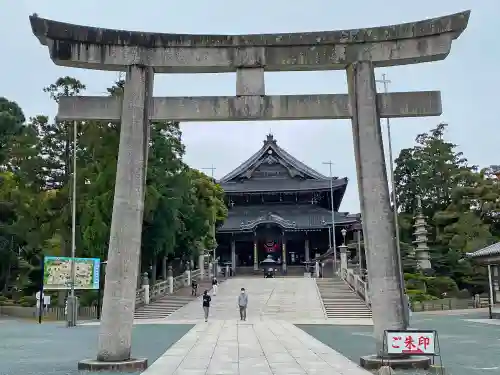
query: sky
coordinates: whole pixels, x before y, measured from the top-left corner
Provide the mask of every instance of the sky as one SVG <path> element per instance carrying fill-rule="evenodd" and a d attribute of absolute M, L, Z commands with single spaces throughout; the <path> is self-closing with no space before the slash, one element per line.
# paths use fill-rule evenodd
<path fill-rule="evenodd" d="M 47 48 L 41 45 L 31 32 L 28 16 L 34 12 L 44 18 L 91 26 L 166 33 L 233 34 L 319 31 L 387 25 L 436 17 L 472 9 L 469 26 L 459 39 L 453 42 L 451 54 L 444 61 L 376 70 L 378 80 L 384 72 L 390 80 L 389 91 L 442 90 L 443 112 L 441 117 L 391 120 L 393 153 L 395 159 L 402 148 L 413 147 L 416 134 L 428 131 L 441 121 L 449 124 L 447 138 L 459 146 L 471 163 L 483 166 L 500 163 L 495 154 L 498 148 L 498 117 L 500 77 L 500 53 L 496 25 L 500 11 L 500 0 L 413 1 L 387 0 L 382 1 L 360 0 L 350 2 L 330 0 L 253 0 L 249 1 L 143 0 L 138 1 L 108 0 L 65 1 L 59 0 L 0 0 L 1 55 L 0 60 L 0 95 L 17 102 L 28 117 L 40 114 L 55 116 L 56 104 L 41 90 L 62 76 L 72 76 L 87 84 L 87 95 L 103 95 L 117 78 L 118 73 L 58 67 L 50 60 Z M 322 163 L 332 160 L 333 176 L 349 177 L 349 184 L 340 211 L 359 212 L 359 202 L 350 122 L 342 120 L 314 121 L 181 123 L 186 151 L 185 161 L 191 166 L 211 173 L 207 168 L 216 167 L 214 177 L 219 178 L 231 171 L 257 151 L 268 133 L 272 132 L 279 145 L 300 160 L 325 175 L 329 175 L 329 166 Z M 266 95 L 290 94 L 347 93 L 345 71 L 289 72 L 265 73 Z M 189 75 L 155 75 L 155 96 L 236 95 L 236 74 L 193 74 Z"/>

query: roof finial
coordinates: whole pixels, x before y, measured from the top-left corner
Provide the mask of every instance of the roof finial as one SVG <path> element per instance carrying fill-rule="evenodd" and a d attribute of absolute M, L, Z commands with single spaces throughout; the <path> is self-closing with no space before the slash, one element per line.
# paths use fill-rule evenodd
<path fill-rule="evenodd" d="M 275 143 L 276 143 L 276 139 L 275 141 L 273 134 L 270 129 L 270 131 L 269 134 L 267 136 L 265 142 L 264 140 L 264 144 Z"/>

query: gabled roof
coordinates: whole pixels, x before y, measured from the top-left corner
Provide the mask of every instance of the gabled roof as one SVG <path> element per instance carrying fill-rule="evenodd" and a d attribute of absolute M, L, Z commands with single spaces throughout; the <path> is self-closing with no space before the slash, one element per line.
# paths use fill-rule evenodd
<path fill-rule="evenodd" d="M 234 170 L 220 179 L 218 182 L 224 184 L 246 173 L 253 168 L 257 167 L 267 156 L 271 149 L 271 154 L 277 155 L 288 167 L 292 167 L 306 178 L 318 180 L 329 180 L 329 178 L 309 167 L 295 158 L 283 149 L 277 145 L 277 143 L 272 134 L 269 134 L 260 150 L 253 155 Z"/>
<path fill-rule="evenodd" d="M 500 242 L 496 243 L 488 246 L 484 248 L 471 253 L 466 253 L 467 257 L 472 258 L 478 258 L 492 256 L 496 256 L 500 255 Z"/>

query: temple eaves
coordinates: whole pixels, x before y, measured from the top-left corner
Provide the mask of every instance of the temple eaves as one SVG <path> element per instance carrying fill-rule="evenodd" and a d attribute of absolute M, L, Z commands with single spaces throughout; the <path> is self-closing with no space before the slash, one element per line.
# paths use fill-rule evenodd
<path fill-rule="evenodd" d="M 356 61 L 370 61 L 376 66 L 389 66 L 441 60 L 450 53 L 451 43 L 466 29 L 471 11 L 463 12 L 432 19 L 381 27 L 319 32 L 243 35 L 212 35 L 172 34 L 117 30 L 70 24 L 41 18 L 34 15 L 30 17 L 32 30 L 42 44 L 48 46 L 51 58 L 57 65 L 90 69 L 122 71 L 129 65 L 140 65 L 153 67 L 156 73 L 212 73 L 233 72 L 240 67 L 261 67 L 267 71 L 325 70 L 342 69 Z"/>

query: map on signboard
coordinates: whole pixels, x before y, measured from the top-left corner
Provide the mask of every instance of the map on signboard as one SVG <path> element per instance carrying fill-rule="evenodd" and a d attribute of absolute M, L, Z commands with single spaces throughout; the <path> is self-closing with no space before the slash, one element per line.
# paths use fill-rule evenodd
<path fill-rule="evenodd" d="M 66 289 L 71 289 L 71 268 L 72 258 L 66 257 L 44 257 L 44 283 L 43 287 L 45 290 Z M 96 258 L 74 258 L 75 270 L 75 289 L 99 289 L 99 279 L 100 259 Z"/>

